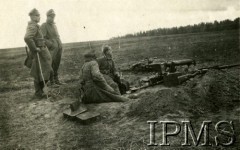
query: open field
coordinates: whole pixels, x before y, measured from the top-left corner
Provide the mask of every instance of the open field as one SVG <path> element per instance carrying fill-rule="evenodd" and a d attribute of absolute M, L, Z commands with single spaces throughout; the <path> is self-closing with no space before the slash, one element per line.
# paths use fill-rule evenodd
<path fill-rule="evenodd" d="M 199 147 L 190 146 L 181 148 L 180 144 L 183 140 L 183 132 L 179 136 L 170 138 L 172 146 L 168 147 L 161 146 L 153 147 L 148 147 L 149 139 L 149 127 L 148 120 L 173 120 L 178 121 L 191 119 L 193 125 L 197 126 L 196 131 L 199 131 L 200 124 L 205 120 L 212 120 L 214 124 L 219 121 L 226 120 L 234 122 L 237 141 L 231 146 L 226 148 L 233 149 L 238 149 L 240 136 L 240 100 L 239 67 L 221 71 L 211 70 L 204 77 L 198 76 L 184 84 L 173 88 L 168 88 L 161 85 L 156 86 L 140 91 L 135 94 L 125 96 L 131 97 L 130 101 L 123 103 L 116 103 L 92 104 L 88 105 L 89 110 L 98 110 L 101 114 L 101 119 L 89 125 L 82 125 L 78 122 L 66 120 L 62 115 L 63 110 L 67 108 L 69 104 L 76 99 L 76 89 L 79 71 L 83 63 L 83 54 L 90 49 L 87 41 L 80 43 L 69 43 L 64 45 L 64 52 L 59 72 L 61 80 L 68 83 L 57 90 L 51 90 L 54 96 L 49 100 L 36 101 L 31 98 L 34 93 L 33 84 L 33 80 L 29 74 L 29 70 L 22 65 L 26 56 L 24 48 L 0 50 L 0 149 L 115 149 L 214 149 L 225 149 L 221 146 Z M 98 56 L 101 56 L 101 46 L 108 43 L 113 49 L 114 60 L 118 69 L 125 68 L 139 60 L 149 57 L 157 57 L 163 60 L 169 60 L 189 58 L 195 59 L 199 68 L 210 65 L 220 64 L 231 64 L 240 63 L 240 59 L 239 30 L 232 31 L 177 35 L 123 39 L 119 40 L 99 41 L 91 42 L 91 48 L 96 50 Z M 130 83 L 134 84 L 141 74 L 135 75 L 131 73 L 125 73 L 124 76 Z M 213 124 L 210 130 L 211 134 L 210 141 L 214 144 L 215 132 Z M 161 143 L 160 124 L 156 136 L 157 143 Z"/>

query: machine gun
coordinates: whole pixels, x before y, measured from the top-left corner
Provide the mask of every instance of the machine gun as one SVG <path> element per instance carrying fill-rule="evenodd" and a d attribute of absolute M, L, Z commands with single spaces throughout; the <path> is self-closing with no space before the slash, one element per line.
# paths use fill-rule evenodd
<path fill-rule="evenodd" d="M 172 73 L 177 71 L 177 68 L 175 67 L 180 66 L 184 66 L 186 65 L 188 67 L 192 65 L 196 66 L 194 65 L 196 65 L 196 61 L 191 59 L 184 59 L 182 60 L 178 60 L 167 62 L 166 62 L 162 65 L 164 65 L 164 70 L 165 72 L 169 72 Z"/>
<path fill-rule="evenodd" d="M 122 71 L 126 71 L 143 72 L 156 72 L 160 74 L 163 74 L 164 72 L 168 72 L 172 73 L 177 71 L 177 67 L 181 66 L 185 66 L 190 67 L 188 66 L 194 65 L 195 67 L 196 63 L 195 60 L 189 59 L 176 60 L 164 62 L 163 61 L 159 62 L 157 58 L 158 57 L 153 57 L 155 58 L 147 58 L 139 62 L 134 64 L 128 69 Z"/>
<path fill-rule="evenodd" d="M 146 58 L 136 63 L 135 63 L 128 68 L 129 69 L 123 70 L 121 71 L 127 71 L 142 72 L 154 72 L 158 71 L 157 72 L 161 71 L 161 67 L 162 63 L 156 63 L 155 60 L 157 60 L 157 57 L 152 57 L 154 58 Z"/>
<path fill-rule="evenodd" d="M 174 63 L 169 64 L 169 66 L 167 66 L 170 70 L 165 70 L 170 72 L 165 72 L 161 74 L 157 73 L 159 74 L 153 76 L 147 77 L 141 80 L 145 84 L 141 86 L 137 87 L 130 88 L 130 92 L 128 93 L 132 93 L 137 91 L 141 89 L 156 85 L 164 83 L 163 84 L 166 86 L 175 86 L 179 85 L 192 78 L 193 78 L 198 75 L 203 75 L 208 71 L 211 69 L 215 69 L 219 70 L 231 68 L 240 66 L 240 64 L 225 65 L 219 66 L 221 65 L 216 65 L 214 66 L 197 69 L 195 71 L 183 74 L 184 73 L 178 72 L 177 73 L 176 69 L 172 70 L 170 69 L 172 69 L 178 65 L 180 65 L 180 62 L 178 60 L 178 64 L 177 62 L 174 67 L 174 64 Z M 184 64 L 188 65 L 188 62 L 191 66 L 191 64 L 195 65 L 196 63 L 194 62 L 190 63 L 191 61 L 181 61 L 185 63 Z"/>
<path fill-rule="evenodd" d="M 165 80 L 165 83 L 174 84 L 178 84 L 178 82 L 172 81 L 172 78 L 181 75 L 178 71 L 177 73 L 177 67 L 187 66 L 189 69 L 189 66 L 194 65 L 195 67 L 196 63 L 195 60 L 189 59 L 177 60 L 160 63 L 157 63 L 149 60 L 156 60 L 156 58 L 152 58 L 154 59 L 148 59 L 148 62 L 147 64 L 142 62 L 142 60 L 140 63 L 134 64 L 130 70 L 135 71 L 133 72 L 139 71 L 144 72 L 154 72 L 157 74 L 155 75 L 149 76 L 144 78 L 140 80 L 140 86 L 130 88 L 130 92 L 134 92 L 138 90 L 159 84 L 164 83 Z"/>

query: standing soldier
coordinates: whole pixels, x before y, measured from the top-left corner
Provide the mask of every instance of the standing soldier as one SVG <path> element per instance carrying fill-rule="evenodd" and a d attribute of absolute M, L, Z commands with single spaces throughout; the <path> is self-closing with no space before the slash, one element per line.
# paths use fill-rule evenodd
<path fill-rule="evenodd" d="M 34 9 L 30 11 L 29 15 L 31 19 L 31 20 L 28 24 L 26 32 L 24 39 L 30 50 L 30 54 L 32 59 L 31 72 L 30 70 L 31 77 L 32 75 L 34 79 L 35 95 L 38 98 L 45 98 L 47 93 L 44 93 L 43 90 L 44 86 L 44 82 L 46 83 L 49 79 L 50 78 L 50 74 L 52 71 L 51 63 L 52 61 L 51 56 L 46 46 L 45 45 L 44 39 L 39 26 L 38 23 L 40 20 L 40 15 L 37 9 L 34 8 Z M 39 55 L 39 59 L 38 60 L 37 54 Z M 42 73 L 43 76 L 41 76 L 41 71 Z M 40 70 L 40 66 L 41 64 L 41 68 Z"/>
<path fill-rule="evenodd" d="M 53 9 L 50 9 L 47 13 L 47 18 L 46 22 L 42 24 L 41 29 L 44 37 L 46 41 L 46 44 L 51 54 L 52 58 L 52 63 L 53 73 L 51 74 L 50 81 L 50 85 L 53 86 L 61 85 L 64 84 L 60 82 L 58 76 L 58 69 L 60 64 L 62 53 L 62 44 L 56 25 L 54 21 L 56 15 Z"/>

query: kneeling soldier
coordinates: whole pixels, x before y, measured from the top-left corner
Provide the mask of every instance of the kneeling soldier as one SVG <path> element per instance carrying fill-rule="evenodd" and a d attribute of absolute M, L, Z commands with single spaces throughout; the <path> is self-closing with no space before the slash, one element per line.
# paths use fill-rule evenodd
<path fill-rule="evenodd" d="M 99 67 L 100 70 L 108 84 L 118 93 L 125 94 L 128 89 L 129 91 L 129 83 L 126 81 L 120 78 L 119 74 L 116 69 L 115 64 L 112 58 L 112 51 L 110 46 L 104 46 L 102 50 L 103 55 L 104 56 L 97 59 L 97 60 Z"/>
<path fill-rule="evenodd" d="M 85 61 L 80 72 L 80 88 L 81 88 L 83 92 L 83 96 L 82 101 L 85 103 L 94 103 L 113 102 L 123 102 L 128 100 L 127 98 L 123 97 L 111 87 L 100 72 L 98 64 L 95 59 L 96 57 L 94 52 L 90 52 L 84 55 Z"/>

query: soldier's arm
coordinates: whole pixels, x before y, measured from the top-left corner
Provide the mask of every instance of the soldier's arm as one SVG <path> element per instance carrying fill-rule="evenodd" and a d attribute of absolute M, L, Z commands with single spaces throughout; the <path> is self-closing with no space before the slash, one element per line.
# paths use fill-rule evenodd
<path fill-rule="evenodd" d="M 62 49 L 62 43 L 59 37 L 58 40 L 58 44 L 60 49 Z"/>
<path fill-rule="evenodd" d="M 41 31 L 45 40 L 46 44 L 48 48 L 52 46 L 52 44 L 53 44 L 51 40 L 48 39 L 47 30 L 46 24 L 44 22 L 41 26 Z"/>
<path fill-rule="evenodd" d="M 83 71 L 82 71 L 83 69 L 82 69 L 79 71 L 79 82 L 80 84 L 83 84 Z M 83 68 L 83 67 L 82 67 Z"/>
<path fill-rule="evenodd" d="M 30 49 L 32 51 L 36 51 L 34 52 L 38 51 L 38 49 L 34 41 L 34 37 L 36 34 L 38 30 L 38 26 L 33 25 L 29 25 L 27 28 L 26 34 L 25 35 L 24 40 Z"/>
<path fill-rule="evenodd" d="M 56 32 L 57 36 L 57 41 L 60 49 L 62 49 L 62 40 L 61 42 L 60 36 L 58 32 L 57 26 L 55 25 Z"/>
<path fill-rule="evenodd" d="M 96 62 L 92 62 L 91 69 L 91 71 L 92 77 L 94 81 L 101 81 L 106 82 L 104 78 L 99 69 L 98 63 Z"/>
<path fill-rule="evenodd" d="M 104 77 L 103 78 L 103 74 L 100 73 L 99 67 L 97 62 L 92 62 L 91 69 L 91 73 L 93 80 L 94 81 L 95 81 L 102 85 L 101 87 L 104 89 L 108 90 L 109 91 L 114 92 L 114 89 L 109 85 L 107 83 Z"/>
<path fill-rule="evenodd" d="M 102 58 L 98 58 L 97 61 L 100 71 L 101 72 L 102 71 L 104 67 L 103 68 L 103 64 L 102 61 L 103 63 Z"/>
<path fill-rule="evenodd" d="M 58 38 L 58 44 L 62 46 L 62 42 L 59 36 Z"/>
<path fill-rule="evenodd" d="M 115 63 L 112 59 L 113 69 L 112 67 L 113 71 L 113 74 L 116 75 L 117 75 L 117 70 L 115 66 Z"/>

